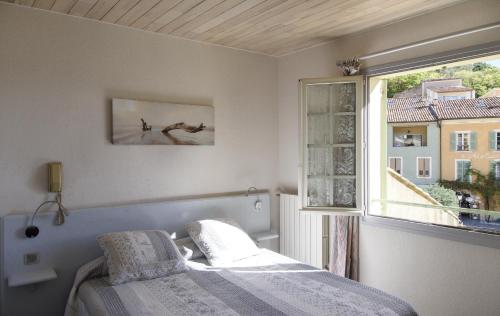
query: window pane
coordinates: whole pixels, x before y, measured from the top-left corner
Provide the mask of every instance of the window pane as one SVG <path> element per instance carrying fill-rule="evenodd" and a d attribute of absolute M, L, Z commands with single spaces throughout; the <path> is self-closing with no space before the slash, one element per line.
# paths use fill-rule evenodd
<path fill-rule="evenodd" d="M 400 93 L 397 83 L 385 90 L 394 93 L 385 103 L 377 101 L 375 107 L 371 102 L 368 107 L 368 200 L 368 214 L 455 227 L 465 227 L 476 226 L 475 222 L 481 222 L 482 227 L 496 227 L 495 232 L 500 232 L 500 194 L 490 200 L 490 206 L 481 195 L 481 191 L 477 190 L 476 177 L 468 173 L 471 167 L 479 170 L 486 177 L 491 170 L 500 181 L 500 164 L 494 164 L 490 161 L 500 160 L 500 152 L 493 152 L 495 148 L 500 148 L 500 131 L 500 119 L 491 114 L 490 119 L 479 122 L 477 118 L 467 122 L 468 118 L 454 119 L 454 115 L 461 113 L 472 113 L 477 109 L 463 109 L 459 107 L 477 103 L 471 94 L 471 102 L 456 101 L 463 96 L 435 101 L 439 96 L 434 93 L 430 99 L 424 86 L 433 83 L 425 78 L 422 84 Z M 435 82 L 436 86 L 444 86 L 448 80 L 450 86 L 458 86 L 462 84 L 460 79 L 443 79 Z M 379 167 L 384 166 L 399 171 L 403 166 L 400 157 L 404 158 L 404 171 L 398 175 Z M 370 101 L 375 94 L 369 85 Z M 381 157 L 386 163 L 382 164 L 373 157 Z M 449 115 L 449 118 L 438 119 L 438 115 Z M 397 81 L 393 74 L 387 79 Z M 473 181 L 474 185 L 463 183 Z M 428 104 L 433 99 L 432 107 Z M 370 122 L 376 117 L 377 122 Z M 373 80 L 381 80 L 381 76 Z M 375 149 L 371 144 L 377 144 Z"/>

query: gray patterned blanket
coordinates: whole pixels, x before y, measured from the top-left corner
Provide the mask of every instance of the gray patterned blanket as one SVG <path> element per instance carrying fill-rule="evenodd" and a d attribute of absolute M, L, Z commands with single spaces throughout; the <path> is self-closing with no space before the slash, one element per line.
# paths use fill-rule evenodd
<path fill-rule="evenodd" d="M 295 262 L 247 267 L 215 268 L 206 267 L 192 268 L 187 272 L 151 280 L 131 282 L 111 287 L 102 275 L 107 274 L 103 259 L 99 258 L 81 269 L 77 275 L 74 287 L 70 295 L 66 312 L 67 316 L 76 315 L 109 316 L 144 315 L 281 315 L 417 315 L 409 304 L 384 292 L 312 267 Z"/>

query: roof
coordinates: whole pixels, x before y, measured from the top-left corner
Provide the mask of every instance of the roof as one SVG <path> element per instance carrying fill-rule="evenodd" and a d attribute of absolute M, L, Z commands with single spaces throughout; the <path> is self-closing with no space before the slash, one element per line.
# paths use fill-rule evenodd
<path fill-rule="evenodd" d="M 435 92 L 441 92 L 439 93 L 448 92 L 464 92 L 473 91 L 473 89 L 468 87 L 460 86 L 447 86 L 443 87 L 429 87 L 428 89 Z"/>
<path fill-rule="evenodd" d="M 441 81 L 458 80 L 463 80 L 460 78 L 438 78 L 436 79 L 427 79 L 422 81 L 424 82 L 428 82 Z"/>
<path fill-rule="evenodd" d="M 500 118 L 500 97 L 492 97 L 490 98 L 468 99 L 440 101 L 435 101 L 431 106 L 440 120 L 477 118 L 490 118 L 495 117 Z"/>
<path fill-rule="evenodd" d="M 387 116 L 387 122 L 393 123 L 428 122 L 441 120 L 460 119 L 491 118 L 495 117 L 500 118 L 500 97 L 492 97 L 490 98 L 452 100 L 435 100 L 429 104 L 424 99 L 418 98 L 396 98 L 388 99 Z"/>
<path fill-rule="evenodd" d="M 392 123 L 419 122 L 429 122 L 437 120 L 431 111 L 427 103 L 424 99 L 420 98 L 393 98 L 388 100 L 387 122 Z"/>

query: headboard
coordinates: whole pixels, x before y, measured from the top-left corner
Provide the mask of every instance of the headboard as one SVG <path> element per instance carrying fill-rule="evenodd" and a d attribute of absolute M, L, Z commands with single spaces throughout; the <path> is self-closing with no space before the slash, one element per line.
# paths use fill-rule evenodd
<path fill-rule="evenodd" d="M 71 287 L 76 270 L 83 264 L 103 254 L 96 242 L 96 236 L 106 232 L 145 229 L 163 229 L 180 237 L 187 236 L 183 225 L 197 219 L 228 217 L 234 219 L 249 233 L 256 233 L 270 230 L 270 197 L 268 192 L 258 194 L 263 203 L 261 212 L 254 211 L 254 204 L 256 200 L 256 192 L 247 197 L 244 193 L 219 196 L 164 201 L 140 204 L 75 210 L 71 211 L 64 225 L 58 226 L 53 225 L 54 213 L 50 212 L 37 216 L 35 223 L 40 229 L 40 234 L 34 239 L 24 238 L 24 231 L 30 215 L 10 215 L 3 217 L 1 222 L 2 254 L 1 268 L 3 297 L 2 304 L 3 315 L 14 315 L 18 316 L 31 315 L 50 316 L 63 315 L 65 303 Z M 10 275 L 19 273 L 42 270 L 46 268 L 54 268 L 59 278 L 33 286 L 7 287 L 7 280 Z M 39 263 L 32 265 L 24 265 L 24 257 L 25 253 L 39 253 Z"/>

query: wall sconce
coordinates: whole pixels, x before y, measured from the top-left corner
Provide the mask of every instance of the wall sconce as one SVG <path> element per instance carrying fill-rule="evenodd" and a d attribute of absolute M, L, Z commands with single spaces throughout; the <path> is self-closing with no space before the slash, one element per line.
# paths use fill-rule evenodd
<path fill-rule="evenodd" d="M 32 238 L 36 237 L 39 233 L 39 228 L 34 225 L 34 221 L 35 217 L 38 212 L 44 205 L 51 204 L 57 204 L 58 208 L 55 224 L 60 225 L 64 224 L 65 220 L 65 216 L 69 216 L 68 215 L 67 209 L 63 206 L 62 201 L 62 168 L 63 166 L 61 162 L 48 163 L 48 192 L 56 193 L 54 200 L 45 201 L 39 205 L 31 217 L 29 224 L 25 230 L 25 234 L 27 238 Z"/>
<path fill-rule="evenodd" d="M 258 193 L 257 194 L 257 199 L 254 203 L 254 208 L 255 212 L 260 212 L 262 209 L 262 202 Z M 247 189 L 247 195 L 246 193 L 247 198 L 249 196 L 251 191 L 258 191 L 256 187 L 251 187 Z"/>

